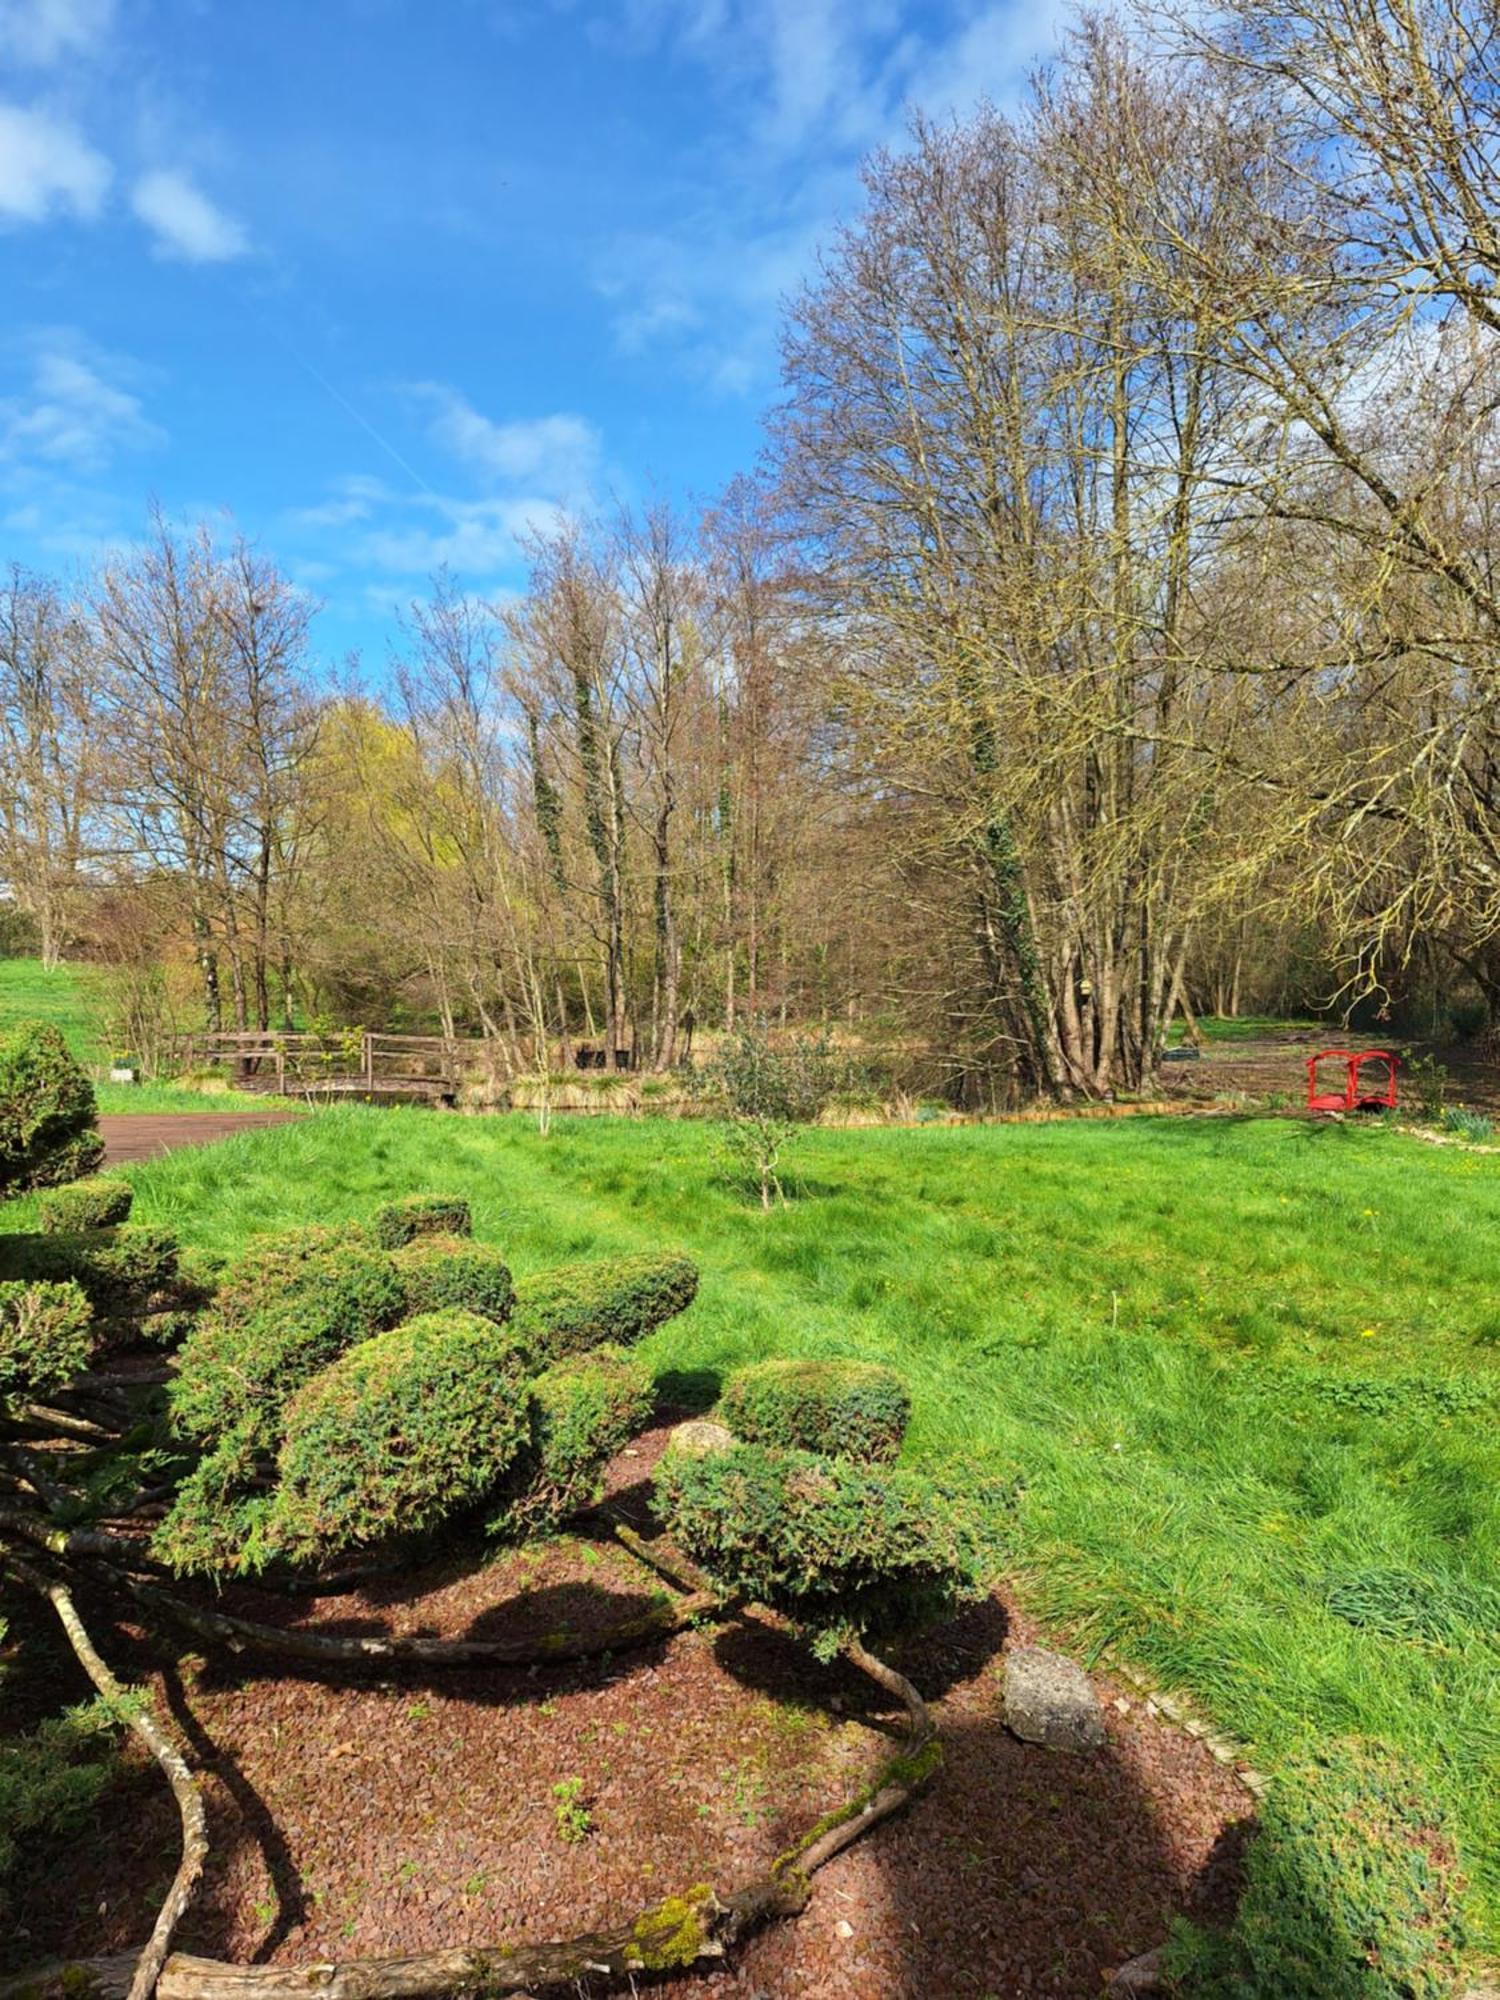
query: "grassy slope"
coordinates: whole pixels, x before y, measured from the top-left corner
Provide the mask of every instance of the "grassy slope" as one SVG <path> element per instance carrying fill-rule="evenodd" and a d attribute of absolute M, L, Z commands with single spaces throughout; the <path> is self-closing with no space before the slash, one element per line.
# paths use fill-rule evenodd
<path fill-rule="evenodd" d="M 479 1235 L 504 1243 L 522 1272 L 565 1257 L 684 1244 L 704 1265 L 699 1304 L 647 1343 L 658 1369 L 714 1373 L 768 1352 L 844 1352 L 895 1361 L 917 1396 L 910 1460 L 1024 1476 L 1019 1555 L 1035 1602 L 1086 1645 L 1118 1640 L 1170 1684 L 1188 1687 L 1270 1767 L 1311 1732 L 1378 1734 L 1415 1754 L 1457 1813 L 1488 1945 L 1500 1938 L 1500 1634 L 1471 1587 L 1500 1584 L 1500 1440 L 1493 1407 L 1440 1408 L 1429 1384 L 1500 1391 L 1500 1307 L 1494 1288 L 1500 1161 L 1373 1131 L 1284 1122 L 1169 1122 L 809 1133 L 797 1155 L 806 1191 L 788 1210 L 764 1219 L 715 1179 L 710 1133 L 695 1125 L 594 1120 L 567 1124 L 544 1144 L 525 1122 L 349 1108 L 135 1169 L 138 1217 L 227 1248 L 259 1228 L 363 1213 L 381 1195 L 428 1186 L 471 1196 Z M 1404 1610 L 1425 1595 L 1430 1638 L 1387 1637 L 1332 1614 L 1326 1599 L 1339 1589 Z M 1329 1399 L 1328 1383 L 1353 1381 L 1367 1400 L 1394 1377 L 1419 1383 L 1382 1416 Z"/>
<path fill-rule="evenodd" d="M 167 1084 L 113 1085 L 106 1080 L 110 1052 L 104 1043 L 97 1008 L 90 989 L 92 974 L 89 967 L 66 964 L 50 969 L 34 959 L 0 959 L 0 1033 L 23 1019 L 41 1018 L 59 1027 L 77 1058 L 95 1078 L 99 1109 L 105 1114 L 126 1113 L 206 1112 L 265 1107 L 265 1101 L 240 1092 L 204 1093 Z"/>

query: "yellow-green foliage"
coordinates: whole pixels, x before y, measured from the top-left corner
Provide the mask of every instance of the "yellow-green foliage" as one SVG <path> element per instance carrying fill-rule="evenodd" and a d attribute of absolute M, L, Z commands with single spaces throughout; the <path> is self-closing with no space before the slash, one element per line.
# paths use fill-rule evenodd
<path fill-rule="evenodd" d="M 603 1348 L 557 1365 L 530 1383 L 527 1442 L 505 1476 L 500 1504 L 490 1522 L 494 1532 L 514 1535 L 546 1531 L 598 1498 L 603 1468 L 649 1420 L 654 1401 L 654 1383 L 648 1370 L 631 1355 L 618 1348 Z"/>
<path fill-rule="evenodd" d="M 709 1885 L 694 1885 L 685 1895 L 669 1897 L 640 1915 L 634 1923 L 632 1945 L 628 1949 L 635 1969 L 652 1972 L 688 1968 L 697 1960 L 708 1938 L 708 1921 L 713 1912 L 715 1899 Z"/>
<path fill-rule="evenodd" d="M 539 1359 L 559 1359 L 605 1344 L 628 1346 L 691 1304 L 698 1286 L 698 1267 L 684 1256 L 642 1256 L 563 1265 L 520 1281 L 513 1324 Z"/>
<path fill-rule="evenodd" d="M 501 1325 L 511 1316 L 516 1293 L 508 1265 L 499 1249 L 461 1237 L 421 1234 L 394 1252 L 391 1258 L 398 1272 L 408 1315 L 452 1309 L 472 1312 Z"/>
<path fill-rule="evenodd" d="M 36 1207 L 42 1232 L 65 1234 L 113 1227 L 128 1220 L 133 1202 L 133 1187 L 125 1180 L 94 1177 L 53 1189 L 41 1197 Z"/>
<path fill-rule="evenodd" d="M 810 1450 L 872 1463 L 896 1458 L 911 1414 L 911 1397 L 899 1374 L 886 1366 L 850 1360 L 770 1359 L 737 1371 L 727 1382 L 717 1415 L 743 1441 Z"/>
<path fill-rule="evenodd" d="M 505 1332 L 474 1314 L 448 1312 L 423 1315 L 358 1344 L 300 1388 L 285 1410 L 285 1437 L 278 1458 L 280 1478 L 267 1528 L 269 1543 L 292 1557 L 322 1556 L 398 1532 L 421 1532 L 491 1490 L 525 1440 L 525 1356 Z"/>
<path fill-rule="evenodd" d="M 373 1224 L 376 1240 L 386 1249 L 398 1249 L 422 1236 L 469 1237 L 472 1232 L 470 1204 L 460 1197 L 429 1194 L 413 1194 L 383 1205 L 375 1213 Z"/>
<path fill-rule="evenodd" d="M 177 1270 L 177 1246 L 174 1237 L 160 1228 L 127 1224 L 120 1227 L 41 1235 L 12 1235 L 0 1237 L 0 1278 L 48 1284 L 76 1283 L 86 1297 L 100 1322 L 133 1322 L 148 1310 L 154 1298 L 172 1284 Z"/>

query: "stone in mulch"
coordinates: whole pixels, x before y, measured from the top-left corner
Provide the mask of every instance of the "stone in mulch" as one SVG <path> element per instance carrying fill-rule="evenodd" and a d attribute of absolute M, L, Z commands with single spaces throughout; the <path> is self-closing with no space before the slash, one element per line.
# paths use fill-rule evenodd
<path fill-rule="evenodd" d="M 1031 1646 L 1012 1649 L 1006 1656 L 1003 1705 L 1006 1725 L 1023 1741 L 1058 1750 L 1080 1753 L 1099 1748 L 1107 1740 L 1102 1706 L 1086 1673 L 1068 1658 L 1041 1647 Z"/>

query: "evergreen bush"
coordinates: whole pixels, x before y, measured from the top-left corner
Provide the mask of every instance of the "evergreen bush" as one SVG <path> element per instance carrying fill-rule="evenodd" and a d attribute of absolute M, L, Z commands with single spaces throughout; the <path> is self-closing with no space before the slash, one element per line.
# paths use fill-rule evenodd
<path fill-rule="evenodd" d="M 561 1266 L 519 1281 L 513 1326 L 542 1363 L 605 1345 L 628 1346 L 693 1303 L 698 1283 L 698 1268 L 684 1256 L 646 1256 Z"/>
<path fill-rule="evenodd" d="M 461 1237 L 421 1234 L 391 1255 L 399 1275 L 407 1316 L 450 1309 L 469 1311 L 500 1324 L 510 1317 L 515 1301 L 515 1288 L 509 1268 L 498 1248 Z"/>
<path fill-rule="evenodd" d="M 123 1225 L 117 1228 L 39 1235 L 11 1235 L 0 1237 L 0 1278 L 50 1284 L 76 1283 L 88 1300 L 99 1322 L 137 1322 L 149 1309 L 153 1299 L 171 1286 L 177 1270 L 177 1244 L 169 1233 L 153 1226 Z"/>
<path fill-rule="evenodd" d="M 525 1358 L 515 1341 L 475 1314 L 448 1312 L 422 1315 L 358 1344 L 301 1387 L 285 1409 L 285 1438 L 279 1454 L 280 1481 L 266 1526 L 270 1543 L 293 1558 L 320 1558 L 397 1533 L 419 1533 L 491 1490 L 526 1440 Z"/>
<path fill-rule="evenodd" d="M 94 1177 L 54 1189 L 41 1197 L 38 1203 L 38 1213 L 41 1230 L 49 1234 L 70 1234 L 113 1227 L 128 1220 L 133 1202 L 133 1187 L 124 1180 Z"/>
<path fill-rule="evenodd" d="M 376 1212 L 373 1225 L 376 1238 L 381 1247 L 391 1250 L 398 1249 L 421 1236 L 468 1237 L 472 1234 L 471 1210 L 467 1201 L 458 1197 L 429 1194 L 412 1194 L 382 1206 Z"/>
<path fill-rule="evenodd" d="M 731 1450 L 699 1456 L 667 1451 L 654 1479 L 658 1512 L 680 1545 L 721 1587 L 740 1591 L 788 1615 L 810 1635 L 820 1656 L 829 1657 L 855 1633 L 878 1638 L 930 1622 L 981 1592 L 989 1546 L 978 1506 L 910 1473 L 874 1470 L 802 1452 L 741 1443 Z"/>
<path fill-rule="evenodd" d="M 557 1365 L 530 1383 L 527 1440 L 505 1477 L 498 1508 L 491 1519 L 492 1530 L 514 1536 L 548 1531 L 599 1498 L 601 1474 L 608 1463 L 649 1421 L 654 1402 L 654 1382 L 638 1359 L 618 1348 L 604 1347 Z"/>
<path fill-rule="evenodd" d="M 79 1286 L 72 1281 L 53 1283 L 0 1282 L 0 1399 L 43 1395 L 78 1374 L 88 1363 L 94 1339 L 91 1307 Z"/>
<path fill-rule="evenodd" d="M 49 1024 L 30 1020 L 0 1038 L 0 1199 L 67 1182 L 92 1172 L 103 1156 L 103 1143 L 96 1130 L 96 1104 L 93 1088 L 59 1031 Z"/>
<path fill-rule="evenodd" d="M 892 1460 L 898 1455 L 910 1416 L 911 1398 L 899 1375 L 886 1366 L 849 1360 L 789 1360 L 768 1360 L 739 1370 L 729 1378 L 717 1414 L 737 1437 L 747 1442 L 802 1449 L 872 1463 Z"/>

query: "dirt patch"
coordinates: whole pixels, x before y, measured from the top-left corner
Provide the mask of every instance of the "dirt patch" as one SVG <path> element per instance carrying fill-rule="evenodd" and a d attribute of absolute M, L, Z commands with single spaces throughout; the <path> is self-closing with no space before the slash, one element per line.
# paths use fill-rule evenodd
<path fill-rule="evenodd" d="M 170 1659 L 135 1630 L 108 1627 L 94 1605 L 97 1634 L 118 1671 L 149 1682 L 205 1775 L 213 1848 L 203 1896 L 178 1940 L 184 1950 L 278 1963 L 560 1937 L 611 1923 L 694 1881 L 730 1887 L 760 1873 L 825 1811 L 861 1790 L 889 1753 L 901 1723 L 878 1690 L 849 1668 L 820 1669 L 774 1618 L 756 1613 L 616 1657 L 552 1669 L 355 1673 L 331 1680 L 224 1653 Z M 807 1914 L 747 1941 L 727 1968 L 679 1983 L 678 1992 L 886 2000 L 1098 1994 L 1102 1971 L 1159 1942 L 1177 1911 L 1227 1912 L 1248 1795 L 1200 1742 L 1149 1715 L 1137 1693 L 1101 1680 L 1110 1736 L 1102 1751 L 1076 1759 L 1021 1745 L 999 1723 L 1003 1648 L 1035 1634 L 999 1596 L 912 1648 L 901 1663 L 933 1699 L 948 1764 L 927 1796 L 821 1873 Z M 458 1558 L 315 1602 L 242 1587 L 223 1600 L 249 1614 L 333 1631 L 467 1633 L 604 1629 L 653 1595 L 654 1578 L 611 1542 L 579 1537 L 508 1553 L 474 1571 Z M 176 1860 L 176 1813 L 158 1774 L 131 1755 L 95 1826 L 28 1860 L 0 1956 L 12 1968 L 53 1955 L 125 1949 L 142 1938 Z M 37 1664 L 52 1700 L 74 1692 L 75 1671 L 54 1644 Z M 613 1469 L 622 1496 L 639 1486 L 655 1437 Z M 571 1828 L 556 1787 L 572 1781 L 588 1824 Z"/>

